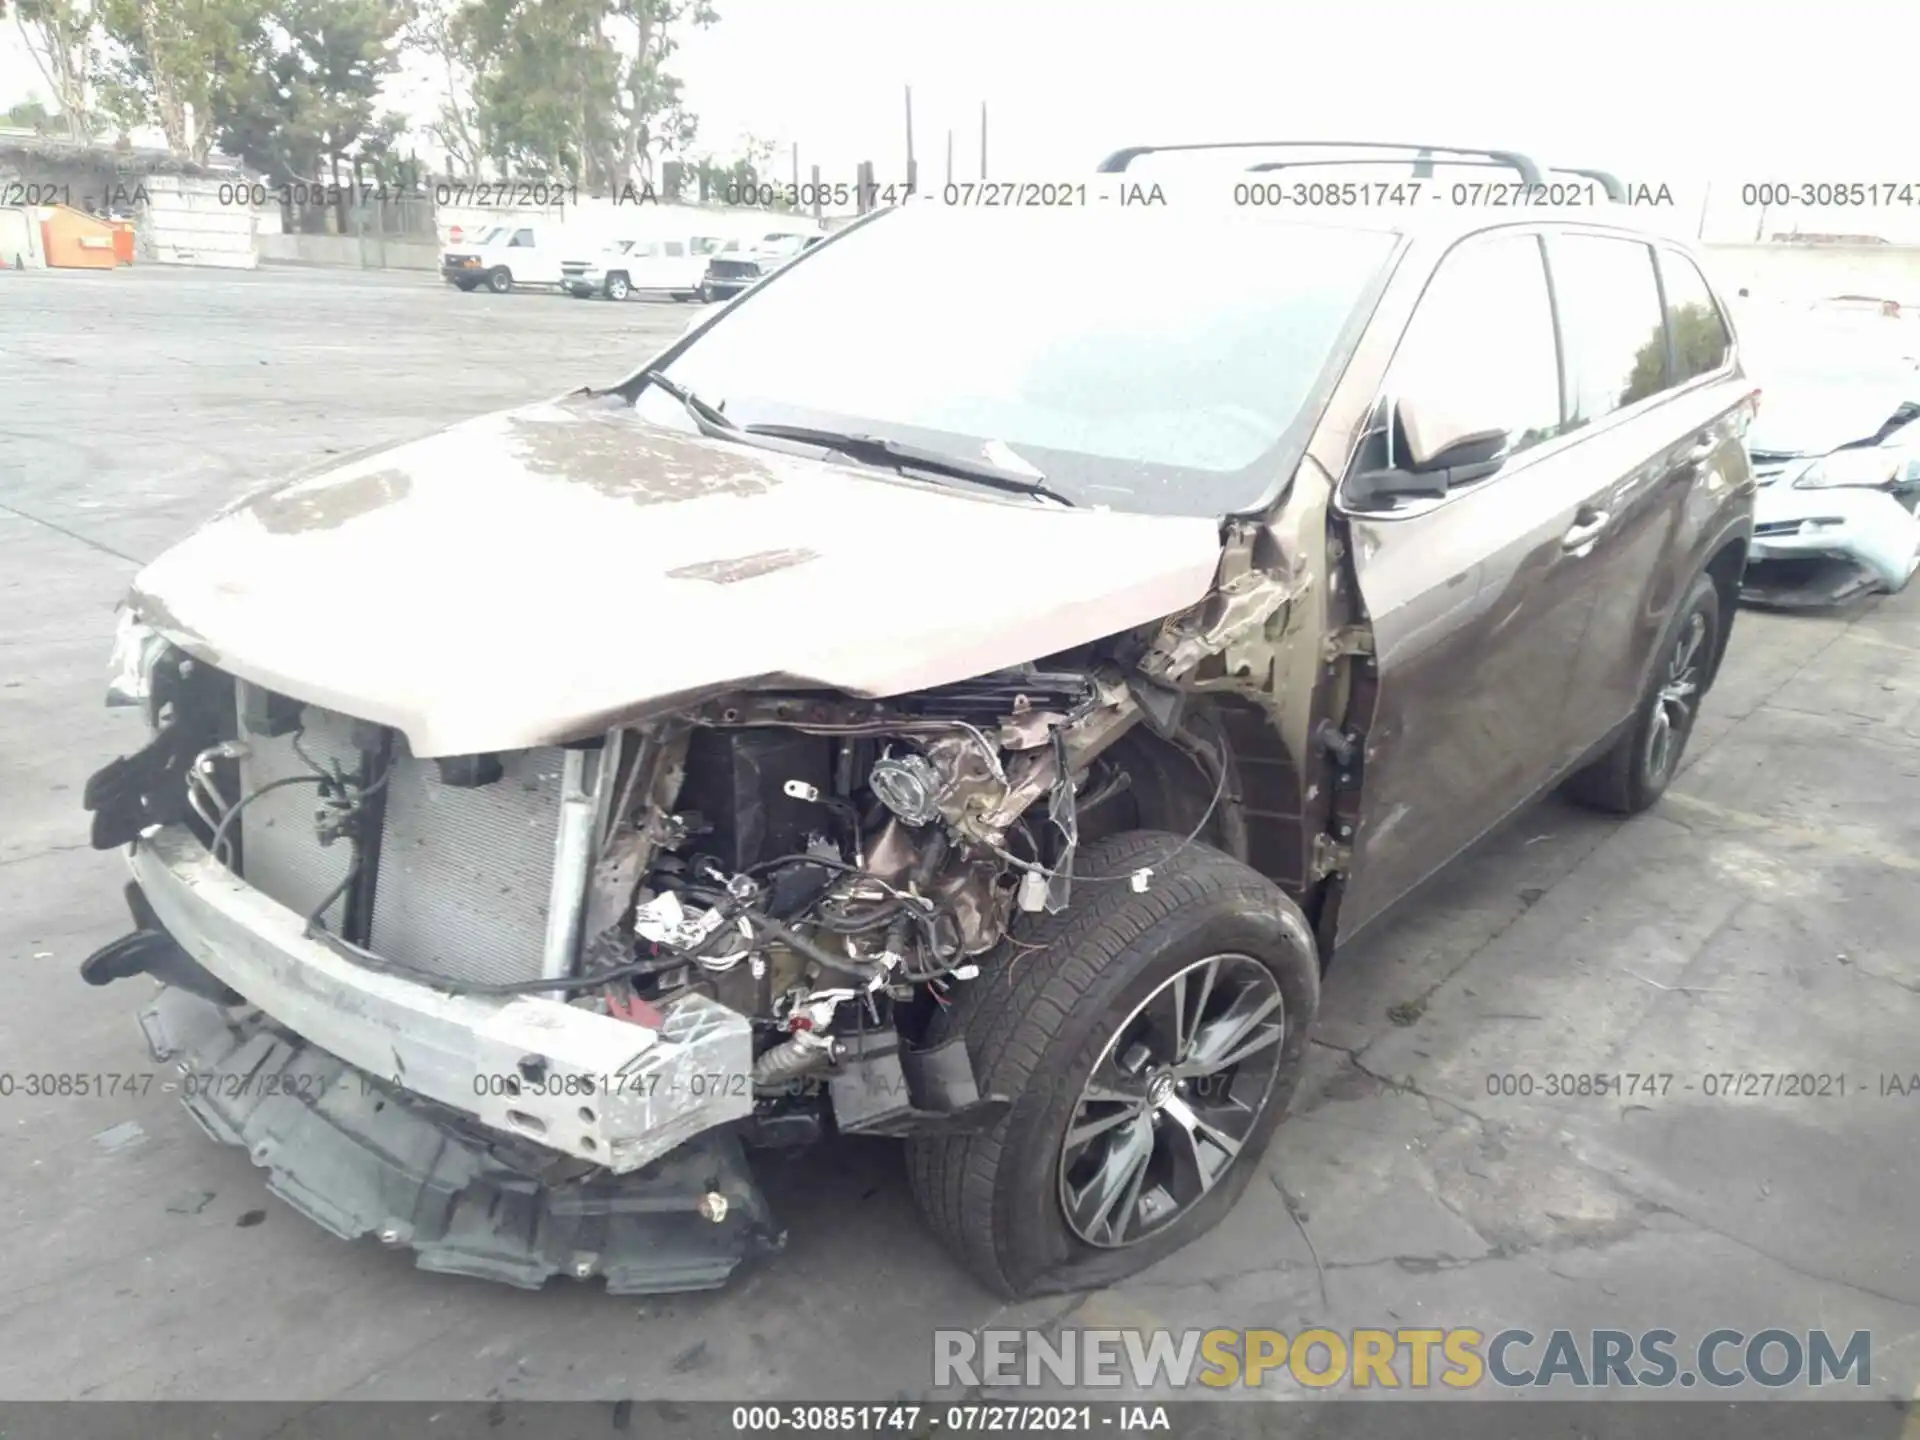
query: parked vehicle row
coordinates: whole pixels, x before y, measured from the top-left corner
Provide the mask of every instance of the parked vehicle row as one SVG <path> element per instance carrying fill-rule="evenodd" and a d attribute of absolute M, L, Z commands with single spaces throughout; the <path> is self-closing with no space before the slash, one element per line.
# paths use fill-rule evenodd
<path fill-rule="evenodd" d="M 756 216 L 749 219 L 692 211 L 677 217 L 658 210 L 637 212 L 629 224 L 608 226 L 539 219 L 514 220 L 450 239 L 441 256 L 441 274 L 447 282 L 464 291 L 484 289 L 501 294 L 520 288 L 552 288 L 579 298 L 622 300 L 638 295 L 686 301 L 728 299 L 824 237 L 814 223 Z"/>

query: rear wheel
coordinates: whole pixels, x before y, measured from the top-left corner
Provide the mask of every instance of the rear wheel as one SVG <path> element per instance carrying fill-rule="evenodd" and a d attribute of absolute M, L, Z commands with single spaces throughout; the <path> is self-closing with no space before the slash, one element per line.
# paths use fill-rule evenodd
<path fill-rule="evenodd" d="M 1109 1284 L 1177 1251 L 1224 1218 L 1257 1170 L 1263 1149 L 1291 1099 L 1318 999 L 1319 962 L 1311 933 L 1295 904 L 1266 879 L 1220 851 L 1168 834 L 1134 831 L 1088 845 L 1076 863 L 1072 904 L 1058 916 L 1019 917 L 1012 954 L 936 1019 L 932 1040 L 964 1034 L 983 1093 L 1010 1097 L 1011 1110 L 990 1131 L 909 1141 L 909 1172 L 917 1202 L 931 1227 L 983 1283 L 1010 1297 Z M 1144 868 L 1149 872 L 1141 893 L 1126 878 Z"/>
<path fill-rule="evenodd" d="M 498 266 L 489 272 L 486 279 L 487 286 L 493 293 L 504 294 L 512 291 L 514 281 L 510 272 L 505 266 Z"/>
<path fill-rule="evenodd" d="M 1597 809 L 1624 814 L 1638 813 L 1655 804 L 1675 776 L 1713 671 L 1721 634 L 1720 596 L 1711 576 L 1697 576 L 1678 609 L 1661 646 L 1649 687 L 1632 725 L 1605 755 L 1573 776 L 1565 788 L 1572 798 Z"/>
<path fill-rule="evenodd" d="M 630 283 L 627 275 L 617 272 L 608 276 L 605 283 L 605 293 L 608 299 L 616 301 L 624 301 L 630 293 Z"/>

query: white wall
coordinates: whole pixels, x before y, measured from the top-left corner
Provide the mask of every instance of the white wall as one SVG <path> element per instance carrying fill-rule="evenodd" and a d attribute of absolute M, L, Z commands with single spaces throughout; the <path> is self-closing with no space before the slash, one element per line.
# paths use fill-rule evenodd
<path fill-rule="evenodd" d="M 1920 246 L 1801 245 L 1777 244 L 1720 244 L 1704 247 L 1716 280 L 1730 294 L 1747 287 L 1753 299 L 1792 303 L 1809 302 L 1850 293 L 1897 300 L 1904 309 L 1920 310 Z"/>
<path fill-rule="evenodd" d="M 147 204 L 138 221 L 137 259 L 142 261 L 248 269 L 256 268 L 259 258 L 255 240 L 258 221 L 250 208 L 219 200 L 220 182 L 210 179 L 163 175 L 145 177 L 140 183 L 147 193 Z"/>

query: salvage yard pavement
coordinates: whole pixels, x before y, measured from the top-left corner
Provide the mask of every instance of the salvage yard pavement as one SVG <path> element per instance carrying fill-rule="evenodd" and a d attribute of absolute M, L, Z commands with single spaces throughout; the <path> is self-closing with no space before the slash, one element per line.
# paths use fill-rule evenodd
<path fill-rule="evenodd" d="M 1597 1328 L 1871 1330 L 1874 1397 L 1904 1400 L 1920 1373 L 1920 1262 L 1911 1215 L 1920 1180 L 1920 951 L 1920 598 L 1912 593 L 1834 617 L 1742 613 L 1679 781 L 1653 812 L 1623 823 L 1550 801 L 1520 817 L 1334 962 L 1307 1079 L 1256 1183 L 1227 1222 L 1156 1269 L 1111 1290 L 1005 1307 L 975 1288 L 918 1226 L 892 1146 L 854 1141 L 765 1163 L 768 1197 L 789 1226 L 788 1250 L 717 1293 L 634 1301 L 568 1283 L 533 1294 L 414 1271 L 406 1254 L 338 1241 L 275 1201 L 246 1157 L 201 1135 L 165 1082 L 83 1096 L 0 1095 L 0 1330 L 35 1342 L 0 1349 L 0 1398 L 890 1398 L 928 1391 L 933 1329 L 993 1326 Z M 138 743 L 135 720 L 101 706 L 114 605 L 137 567 L 241 491 L 317 460 L 630 370 L 694 316 L 687 306 L 459 294 L 424 276 L 134 271 L 0 275 L 0 814 L 1 1073 L 151 1074 L 133 1019 L 138 985 L 89 989 L 76 962 L 125 929 L 120 858 L 88 849 L 78 792 L 89 772 Z M 1582 1094 L 1578 1076 L 1655 1076 L 1644 1089 Z"/>

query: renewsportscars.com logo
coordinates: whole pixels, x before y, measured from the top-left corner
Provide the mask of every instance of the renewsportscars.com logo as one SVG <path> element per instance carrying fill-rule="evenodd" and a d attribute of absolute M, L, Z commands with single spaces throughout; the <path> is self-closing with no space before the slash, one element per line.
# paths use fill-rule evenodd
<path fill-rule="evenodd" d="M 1564 1390 L 1689 1388 L 1870 1386 L 1872 1337 L 1864 1330 L 1843 1337 L 1823 1331 L 1715 1329 L 1688 1346 L 1673 1330 L 1554 1330 L 1540 1335 L 1518 1327 L 1491 1333 L 1462 1327 L 1334 1330 L 1314 1327 L 1292 1335 L 1269 1329 L 1156 1331 L 1110 1329 L 934 1331 L 933 1383 L 937 1386 L 1171 1389 L 1250 1387 L 1291 1382 L 1310 1388 L 1395 1389 L 1551 1388 Z"/>

